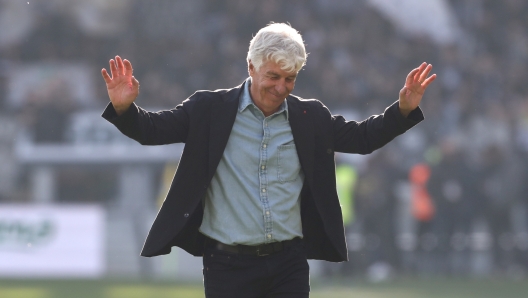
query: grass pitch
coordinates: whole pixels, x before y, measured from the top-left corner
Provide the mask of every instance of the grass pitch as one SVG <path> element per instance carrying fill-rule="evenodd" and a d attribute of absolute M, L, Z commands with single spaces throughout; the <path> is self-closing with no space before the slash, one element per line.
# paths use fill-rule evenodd
<path fill-rule="evenodd" d="M 472 280 L 438 279 L 419 280 L 415 279 L 408 279 L 375 284 L 356 281 L 333 283 L 313 283 L 311 297 L 316 298 L 418 298 L 426 297 L 431 298 L 493 298 L 528 298 L 528 280 L 517 281 L 505 280 Z M 7 298 L 159 298 L 204 298 L 202 284 L 185 284 L 173 282 L 124 281 L 102 280 L 5 280 L 0 280 L 0 298 Z"/>

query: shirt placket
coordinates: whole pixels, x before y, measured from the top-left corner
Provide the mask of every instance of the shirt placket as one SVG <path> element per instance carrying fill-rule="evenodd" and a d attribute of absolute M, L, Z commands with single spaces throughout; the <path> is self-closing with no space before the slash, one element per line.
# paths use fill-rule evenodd
<path fill-rule="evenodd" d="M 260 199 L 262 203 L 263 208 L 264 228 L 264 232 L 265 242 L 269 242 L 273 239 L 272 230 L 272 223 L 271 212 L 268 197 L 268 176 L 267 178 L 268 149 L 270 138 L 270 133 L 268 125 L 268 118 L 264 118 L 263 123 L 263 138 L 261 144 L 260 151 L 259 172 L 260 194 Z"/>

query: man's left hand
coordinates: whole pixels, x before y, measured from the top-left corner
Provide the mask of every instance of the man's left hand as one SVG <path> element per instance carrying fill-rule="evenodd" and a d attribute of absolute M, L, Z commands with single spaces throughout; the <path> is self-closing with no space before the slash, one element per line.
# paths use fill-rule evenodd
<path fill-rule="evenodd" d="M 417 68 L 412 70 L 408 75 L 406 79 L 405 86 L 401 90 L 399 94 L 399 109 L 403 116 L 406 117 L 408 116 L 410 112 L 417 108 L 421 101 L 424 93 L 429 84 L 436 79 L 436 73 L 428 77 L 433 65 L 424 62 Z"/>

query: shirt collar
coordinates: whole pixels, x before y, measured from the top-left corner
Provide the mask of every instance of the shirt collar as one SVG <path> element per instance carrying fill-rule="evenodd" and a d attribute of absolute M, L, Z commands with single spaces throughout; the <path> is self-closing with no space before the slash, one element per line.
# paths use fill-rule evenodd
<path fill-rule="evenodd" d="M 248 106 L 252 105 L 257 109 L 259 108 L 254 104 L 250 94 L 249 88 L 251 85 L 251 77 L 249 77 L 245 82 L 239 103 L 239 112 L 243 112 Z M 286 98 L 283 103 L 281 105 L 278 111 L 273 114 L 278 114 L 284 112 L 287 120 L 288 120 L 289 117 L 287 101 Z"/>

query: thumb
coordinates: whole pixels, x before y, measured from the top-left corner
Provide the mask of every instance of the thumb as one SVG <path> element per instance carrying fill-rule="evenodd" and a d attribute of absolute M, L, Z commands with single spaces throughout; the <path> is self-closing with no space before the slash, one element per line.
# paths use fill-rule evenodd
<path fill-rule="evenodd" d="M 400 96 L 402 97 L 406 97 L 410 95 L 412 91 L 406 86 L 404 86 L 400 91 Z"/>
<path fill-rule="evenodd" d="M 139 86 L 139 82 L 133 75 L 132 78 L 132 83 L 133 87 L 138 88 Z"/>

